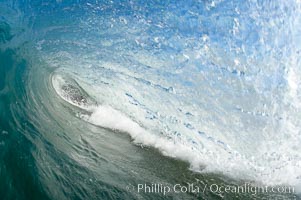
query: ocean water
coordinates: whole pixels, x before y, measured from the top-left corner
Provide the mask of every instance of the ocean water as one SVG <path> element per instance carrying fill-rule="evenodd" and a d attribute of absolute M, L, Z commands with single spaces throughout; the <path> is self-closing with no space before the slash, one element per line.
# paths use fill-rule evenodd
<path fill-rule="evenodd" d="M 245 0 L 212 0 L 160 1 L 156 0 L 106 1 L 64 1 L 13 1 L 1 0 L 0 5 L 0 199 L 6 200 L 79 199 L 300 199 L 301 185 L 301 38 L 301 2 L 297 0 Z M 240 186 L 252 187 L 249 191 L 226 192 L 225 187 L 236 188 Z M 185 191 L 189 184 L 201 191 Z M 161 188 L 176 189 L 177 191 L 162 192 Z M 262 192 L 254 191 L 256 187 L 269 189 Z M 185 186 L 182 192 L 179 186 Z M 146 185 L 153 189 L 145 189 Z"/>

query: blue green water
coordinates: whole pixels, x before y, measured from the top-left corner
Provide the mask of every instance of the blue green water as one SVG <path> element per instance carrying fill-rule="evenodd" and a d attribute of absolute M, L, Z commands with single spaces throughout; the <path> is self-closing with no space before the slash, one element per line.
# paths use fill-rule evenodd
<path fill-rule="evenodd" d="M 280 1 L 226 1 L 222 0 L 198 1 L 6 1 L 0 1 L 0 199 L 31 199 L 248 199 L 300 199 L 301 177 L 300 96 L 301 4 L 298 0 Z M 157 184 L 169 188 L 191 184 L 200 188 L 199 192 L 188 191 L 158 192 L 138 191 L 139 184 L 151 186 Z M 214 186 L 235 188 L 247 184 L 251 187 L 269 187 L 268 192 L 237 192 L 215 191 Z M 293 192 L 272 191 L 271 188 L 293 188 Z"/>

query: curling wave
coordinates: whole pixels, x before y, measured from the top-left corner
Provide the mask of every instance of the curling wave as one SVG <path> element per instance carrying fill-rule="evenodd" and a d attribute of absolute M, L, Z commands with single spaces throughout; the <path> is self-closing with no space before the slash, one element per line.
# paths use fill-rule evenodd
<path fill-rule="evenodd" d="M 15 122 L 10 127 L 16 127 L 37 150 L 31 155 L 45 184 L 60 182 L 65 190 L 48 188 L 51 194 L 73 193 L 72 189 L 83 199 L 95 191 L 88 186 L 87 176 L 99 175 L 97 162 L 109 163 L 110 157 L 103 155 L 100 151 L 110 154 L 103 145 L 109 149 L 114 145 L 107 145 L 99 135 L 108 133 L 102 128 L 128 133 L 137 144 L 155 147 L 165 154 L 188 162 L 193 170 L 205 173 L 219 173 L 238 180 L 244 179 L 271 185 L 285 184 L 300 187 L 301 167 L 300 112 L 301 92 L 300 85 L 301 3 L 296 0 L 280 1 L 236 1 L 212 0 L 208 1 L 150 1 L 146 3 L 142 1 L 127 3 L 120 1 L 85 3 L 58 1 L 53 4 L 41 2 L 25 5 L 18 1 L 14 3 L 0 2 L 0 42 L 5 61 L 0 71 L 0 97 L 5 97 L 0 103 L 1 110 L 10 110 L 8 117 L 1 112 L 2 120 Z M 69 188 L 63 184 L 75 181 L 70 171 L 76 171 L 83 180 L 83 187 Z M 42 165 L 46 159 L 50 166 L 58 167 L 57 172 Z M 10 55 L 11 49 L 17 49 L 23 60 L 17 56 Z M 125 144 L 113 136 L 108 141 Z M 115 154 L 115 162 L 120 164 L 122 159 Z M 1 124 L 5 138 L 8 128 Z M 17 69 L 16 79 L 11 80 L 15 75 L 10 69 Z M 133 157 L 119 150 L 120 155 Z M 68 168 L 60 167 L 64 160 Z M 120 186 L 115 190 L 124 194 Z M 130 153 L 132 147 L 125 145 Z M 46 154 L 51 150 L 53 154 Z M 123 171 L 116 167 L 116 171 Z"/>

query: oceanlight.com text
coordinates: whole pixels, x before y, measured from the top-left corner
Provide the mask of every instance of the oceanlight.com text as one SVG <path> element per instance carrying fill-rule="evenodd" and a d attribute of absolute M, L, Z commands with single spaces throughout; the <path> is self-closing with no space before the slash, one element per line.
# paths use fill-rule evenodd
<path fill-rule="evenodd" d="M 249 183 L 246 183 L 242 185 L 232 185 L 208 184 L 196 184 L 192 183 L 182 184 L 167 185 L 161 184 L 148 184 L 144 183 L 142 184 L 133 185 L 129 185 L 125 188 L 129 191 L 134 191 L 138 193 L 154 193 L 166 195 L 170 193 L 203 193 L 208 192 L 220 194 L 226 193 L 241 194 L 246 194 L 257 195 L 261 193 L 295 194 L 295 188 L 288 186 L 255 186 Z"/>

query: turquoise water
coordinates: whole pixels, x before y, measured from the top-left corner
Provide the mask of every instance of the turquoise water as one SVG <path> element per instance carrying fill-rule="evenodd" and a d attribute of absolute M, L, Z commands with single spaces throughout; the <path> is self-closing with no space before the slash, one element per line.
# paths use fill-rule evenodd
<path fill-rule="evenodd" d="M 300 29 L 301 4 L 297 1 L 218 1 L 95 1 L 91 2 L 85 1 L 0 1 L 0 199 L 210 199 L 299 199 L 301 170 L 300 137 Z M 199 192 L 188 191 L 158 192 L 138 191 L 139 184 L 151 186 L 155 184 L 169 188 L 191 184 L 200 188 Z M 215 191 L 214 186 L 235 188 L 246 184 L 252 187 L 269 187 L 267 192 L 235 192 Z M 293 192 L 270 191 L 274 188 L 293 188 Z"/>

